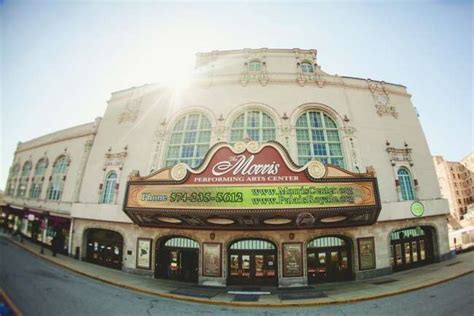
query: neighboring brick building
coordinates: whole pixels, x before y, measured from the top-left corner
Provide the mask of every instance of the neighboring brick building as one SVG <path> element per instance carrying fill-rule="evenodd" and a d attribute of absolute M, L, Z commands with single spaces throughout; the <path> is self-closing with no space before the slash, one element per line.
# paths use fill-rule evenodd
<path fill-rule="evenodd" d="M 473 182 L 474 178 L 473 165 L 473 155 L 472 153 L 460 162 L 448 161 L 444 160 L 442 156 L 433 156 L 433 159 L 435 166 L 442 195 L 444 198 L 448 199 L 451 214 L 458 222 L 463 220 L 470 206 L 474 201 L 474 186 Z M 456 223 L 451 223 L 455 229 Z"/>

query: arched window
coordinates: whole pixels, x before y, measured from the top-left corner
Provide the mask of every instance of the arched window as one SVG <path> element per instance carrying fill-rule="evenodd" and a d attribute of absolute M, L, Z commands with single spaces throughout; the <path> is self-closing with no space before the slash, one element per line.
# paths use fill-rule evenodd
<path fill-rule="evenodd" d="M 400 189 L 402 198 L 402 200 L 413 200 L 415 199 L 414 194 L 411 176 L 409 171 L 406 168 L 402 167 L 398 170 L 398 177 L 400 185 Z"/>
<path fill-rule="evenodd" d="M 262 63 L 258 60 L 253 60 L 249 62 L 249 64 L 248 68 L 249 72 L 260 72 L 262 67 Z"/>
<path fill-rule="evenodd" d="M 333 164 L 344 168 L 344 160 L 341 143 L 337 126 L 334 120 L 322 111 L 310 110 L 303 113 L 298 119 L 296 123 L 296 130 L 298 154 L 299 164 L 302 165 L 313 159 L 317 160 L 325 164 Z"/>
<path fill-rule="evenodd" d="M 11 195 L 12 197 L 15 193 L 15 190 L 17 181 L 17 177 L 19 176 L 20 167 L 19 163 L 17 163 L 11 167 L 10 170 L 9 179 L 7 185 L 7 195 Z"/>
<path fill-rule="evenodd" d="M 274 121 L 269 115 L 262 111 L 258 110 L 248 110 L 238 116 L 233 122 L 231 127 L 230 142 L 233 144 L 248 138 L 249 139 L 260 143 L 276 139 L 276 130 Z"/>
<path fill-rule="evenodd" d="M 17 192 L 17 196 L 21 197 L 25 197 L 27 189 L 28 182 L 30 173 L 31 173 L 32 165 L 31 161 L 26 161 L 28 162 L 25 162 L 22 168 L 19 184 L 19 186 Z"/>
<path fill-rule="evenodd" d="M 304 73 L 312 73 L 314 72 L 312 64 L 308 62 L 304 62 L 300 64 L 301 70 Z"/>
<path fill-rule="evenodd" d="M 200 113 L 193 113 L 188 114 L 177 122 L 174 127 L 171 134 L 165 164 L 167 166 L 173 166 L 182 161 L 192 167 L 198 166 L 202 161 L 209 148 L 211 135 L 211 124 L 209 119 Z"/>
<path fill-rule="evenodd" d="M 39 197 L 41 193 L 44 180 L 44 177 L 47 166 L 47 160 L 43 158 L 38 161 L 35 168 L 35 172 L 32 183 L 30 189 L 30 198 L 39 198 Z"/>
<path fill-rule="evenodd" d="M 105 180 L 105 184 L 104 188 L 102 192 L 101 201 L 101 203 L 108 204 L 113 203 L 117 181 L 117 174 L 114 172 L 110 172 L 107 176 Z"/>
<path fill-rule="evenodd" d="M 69 163 L 66 156 L 60 156 L 56 161 L 53 166 L 53 170 L 47 193 L 47 199 L 52 200 L 60 200 L 63 190 Z"/>

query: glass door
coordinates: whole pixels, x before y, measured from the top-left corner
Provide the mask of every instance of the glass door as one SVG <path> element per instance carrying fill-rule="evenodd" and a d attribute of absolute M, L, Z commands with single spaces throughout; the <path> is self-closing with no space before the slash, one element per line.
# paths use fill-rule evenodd
<path fill-rule="evenodd" d="M 277 277 L 276 266 L 277 264 L 275 255 L 265 255 L 264 266 L 265 276 L 271 278 L 275 278 Z"/>

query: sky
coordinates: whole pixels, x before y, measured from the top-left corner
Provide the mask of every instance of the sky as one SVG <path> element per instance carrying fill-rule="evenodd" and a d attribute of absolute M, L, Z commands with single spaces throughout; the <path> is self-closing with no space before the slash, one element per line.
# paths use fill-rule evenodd
<path fill-rule="evenodd" d="M 333 74 L 373 79 L 406 85 L 420 116 L 420 120 L 432 154 L 443 155 L 445 159 L 459 161 L 473 150 L 473 1 L 294 1 L 290 2 L 262 1 L 207 2 L 109 1 L 18 1 L 0 0 L 0 126 L 0 189 L 4 189 L 17 143 L 59 130 L 92 121 L 103 114 L 111 92 L 145 84 L 178 80 L 192 69 L 196 52 L 249 48 L 314 48 L 318 50 L 318 61 L 324 71 Z"/>

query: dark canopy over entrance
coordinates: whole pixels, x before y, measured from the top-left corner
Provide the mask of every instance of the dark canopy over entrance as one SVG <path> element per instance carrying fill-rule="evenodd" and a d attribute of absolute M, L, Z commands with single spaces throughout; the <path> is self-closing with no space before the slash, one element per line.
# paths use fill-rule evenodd
<path fill-rule="evenodd" d="M 85 232 L 86 244 L 87 242 L 86 261 L 96 264 L 120 270 L 122 266 L 123 242 L 123 238 L 120 233 L 113 231 L 101 229 L 89 229 Z"/>
<path fill-rule="evenodd" d="M 308 243 L 307 250 L 308 283 L 329 282 L 351 280 L 353 279 L 351 242 L 345 238 L 334 236 L 325 236 L 314 239 Z"/>
<path fill-rule="evenodd" d="M 187 237 L 175 237 L 165 237 L 159 240 L 156 249 L 156 258 L 155 277 L 158 278 L 169 279 L 188 282 L 198 282 L 199 250 L 199 243 Z"/>
<path fill-rule="evenodd" d="M 267 240 L 255 239 L 237 240 L 229 246 L 228 269 L 228 284 L 263 285 L 278 285 L 278 274 L 277 269 L 278 265 L 277 256 L 277 249 L 275 245 Z"/>
<path fill-rule="evenodd" d="M 428 264 L 433 262 L 433 235 L 432 228 L 427 226 L 418 226 L 398 230 L 391 233 L 390 237 L 391 241 L 390 244 L 391 264 L 394 271 L 400 271 Z"/>

